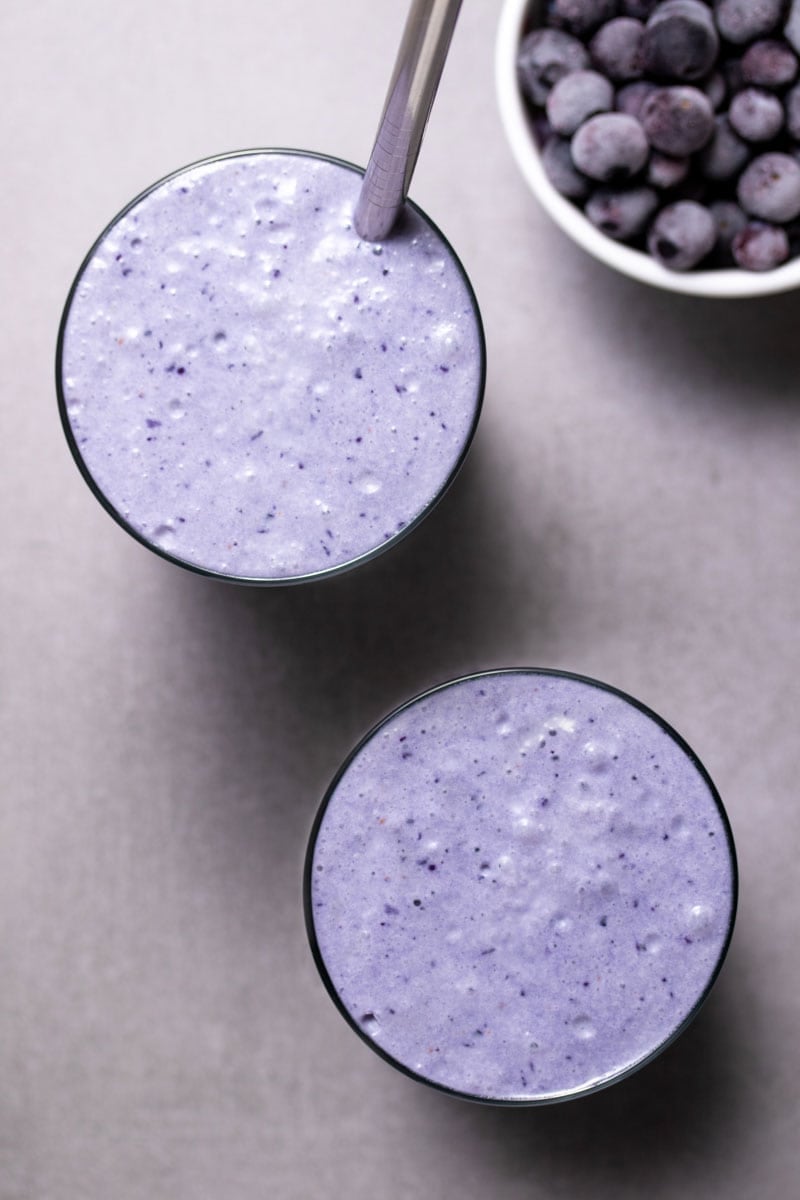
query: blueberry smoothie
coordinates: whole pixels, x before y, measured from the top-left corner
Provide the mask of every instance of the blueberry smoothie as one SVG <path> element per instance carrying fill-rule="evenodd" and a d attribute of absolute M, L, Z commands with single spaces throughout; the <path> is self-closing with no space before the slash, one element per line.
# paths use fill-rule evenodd
<path fill-rule="evenodd" d="M 440 497 L 464 459 L 479 413 L 485 373 L 484 339 L 474 293 L 451 247 L 419 209 L 408 203 L 398 226 L 382 244 L 361 241 L 352 225 L 362 174 L 338 160 L 292 151 L 251 151 L 199 162 L 160 182 L 133 202 L 103 233 L 87 257 L 70 292 L 59 337 L 57 373 L 62 419 L 78 465 L 104 505 L 129 532 L 167 558 L 205 573 L 252 582 L 285 583 L 336 571 L 369 558 L 408 532 Z"/>
<path fill-rule="evenodd" d="M 560 673 L 518 670 L 485 673 L 449 683 L 410 702 L 387 718 L 355 750 L 333 782 L 317 818 L 306 862 L 306 918 L 312 948 L 326 986 L 348 1021 L 377 1052 L 409 1075 L 466 1098 L 497 1103 L 539 1103 L 564 1099 L 607 1085 L 651 1059 L 687 1024 L 710 989 L 728 948 L 736 906 L 736 863 L 730 829 L 718 795 L 701 765 L 679 736 L 637 701 L 594 681 Z"/>

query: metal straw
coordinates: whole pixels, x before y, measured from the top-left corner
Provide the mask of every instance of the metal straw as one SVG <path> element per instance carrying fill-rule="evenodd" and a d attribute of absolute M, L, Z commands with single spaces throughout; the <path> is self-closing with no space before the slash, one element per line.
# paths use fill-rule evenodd
<path fill-rule="evenodd" d="M 355 213 L 355 226 L 360 238 L 369 241 L 380 241 L 390 233 L 404 203 L 415 166 L 424 130 L 436 92 L 462 0 L 413 0 L 407 20 L 375 141 L 365 174 Z"/>

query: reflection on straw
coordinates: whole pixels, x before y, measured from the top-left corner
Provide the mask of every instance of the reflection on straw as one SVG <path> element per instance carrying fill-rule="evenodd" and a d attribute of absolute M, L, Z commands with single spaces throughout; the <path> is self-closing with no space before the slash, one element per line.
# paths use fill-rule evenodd
<path fill-rule="evenodd" d="M 413 0 L 404 31 L 376 138 L 366 171 L 355 213 L 355 225 L 359 236 L 368 241 L 380 241 L 391 232 L 404 202 L 416 162 L 424 130 L 436 92 L 462 0 Z"/>

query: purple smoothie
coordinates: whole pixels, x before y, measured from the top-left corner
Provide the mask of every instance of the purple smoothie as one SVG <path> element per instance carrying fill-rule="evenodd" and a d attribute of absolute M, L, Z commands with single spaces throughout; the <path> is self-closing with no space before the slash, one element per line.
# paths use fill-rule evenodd
<path fill-rule="evenodd" d="M 172 560 L 207 573 L 257 582 L 289 582 L 335 571 L 370 557 L 408 532 L 442 494 L 465 456 L 477 419 L 484 382 L 484 340 L 475 298 L 462 267 L 441 234 L 415 206 L 408 204 L 399 228 L 382 244 L 363 242 L 354 231 L 352 215 L 361 184 L 360 171 L 336 160 L 288 151 L 251 151 L 194 164 L 156 185 L 133 202 L 100 237 L 82 267 L 68 300 L 59 340 L 58 385 L 65 430 L 79 465 L 106 508 L 135 536 Z"/>
<path fill-rule="evenodd" d="M 712 782 L 679 735 L 634 700 L 591 680 L 549 672 L 505 670 L 457 680 L 411 702 L 386 719 L 356 749 L 328 791 L 311 838 L 306 871 L 306 916 L 312 948 L 328 989 L 348 1020 L 377 1051 L 410 1075 L 465 1097 L 497 1103 L 536 1103 L 563 1099 L 609 1084 L 642 1064 L 664 1047 L 694 1015 L 721 967 L 731 933 L 736 903 L 736 863 L 729 825 Z"/>

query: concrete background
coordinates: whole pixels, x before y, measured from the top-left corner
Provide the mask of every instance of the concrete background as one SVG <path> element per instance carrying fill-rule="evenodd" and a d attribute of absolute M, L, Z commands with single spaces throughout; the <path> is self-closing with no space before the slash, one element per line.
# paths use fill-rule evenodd
<path fill-rule="evenodd" d="M 618 278 L 565 240 L 530 197 L 505 144 L 494 97 L 493 50 L 499 4 L 465 3 L 411 193 L 457 246 L 481 301 L 489 346 L 488 392 L 481 426 L 465 469 L 443 503 L 412 537 L 378 562 L 328 583 L 266 592 L 206 581 L 159 560 L 122 533 L 91 496 L 70 459 L 58 422 L 53 385 L 54 342 L 64 296 L 89 243 L 130 196 L 175 167 L 215 152 L 258 145 L 294 145 L 366 162 L 407 6 L 387 1 L 140 1 L 135 6 L 34 0 L 0 15 L 2 292 L 0 620 L 0 1200 L 303 1200 L 334 1195 L 407 1200 L 701 1198 L 786 1200 L 800 1166 L 797 914 L 800 900 L 797 713 L 800 706 L 800 429 L 798 296 L 732 303 L 682 300 Z M 725 799 L 737 839 L 742 877 L 740 915 L 731 955 L 710 1001 L 691 1029 L 655 1065 L 603 1094 L 555 1108 L 509 1112 L 472 1106 L 422 1088 L 387 1067 L 352 1035 L 321 988 L 305 943 L 300 900 L 301 866 L 310 822 L 326 784 L 355 739 L 401 699 L 466 670 L 504 665 L 557 666 L 596 676 L 633 693 L 669 720 L 699 752 Z"/>

